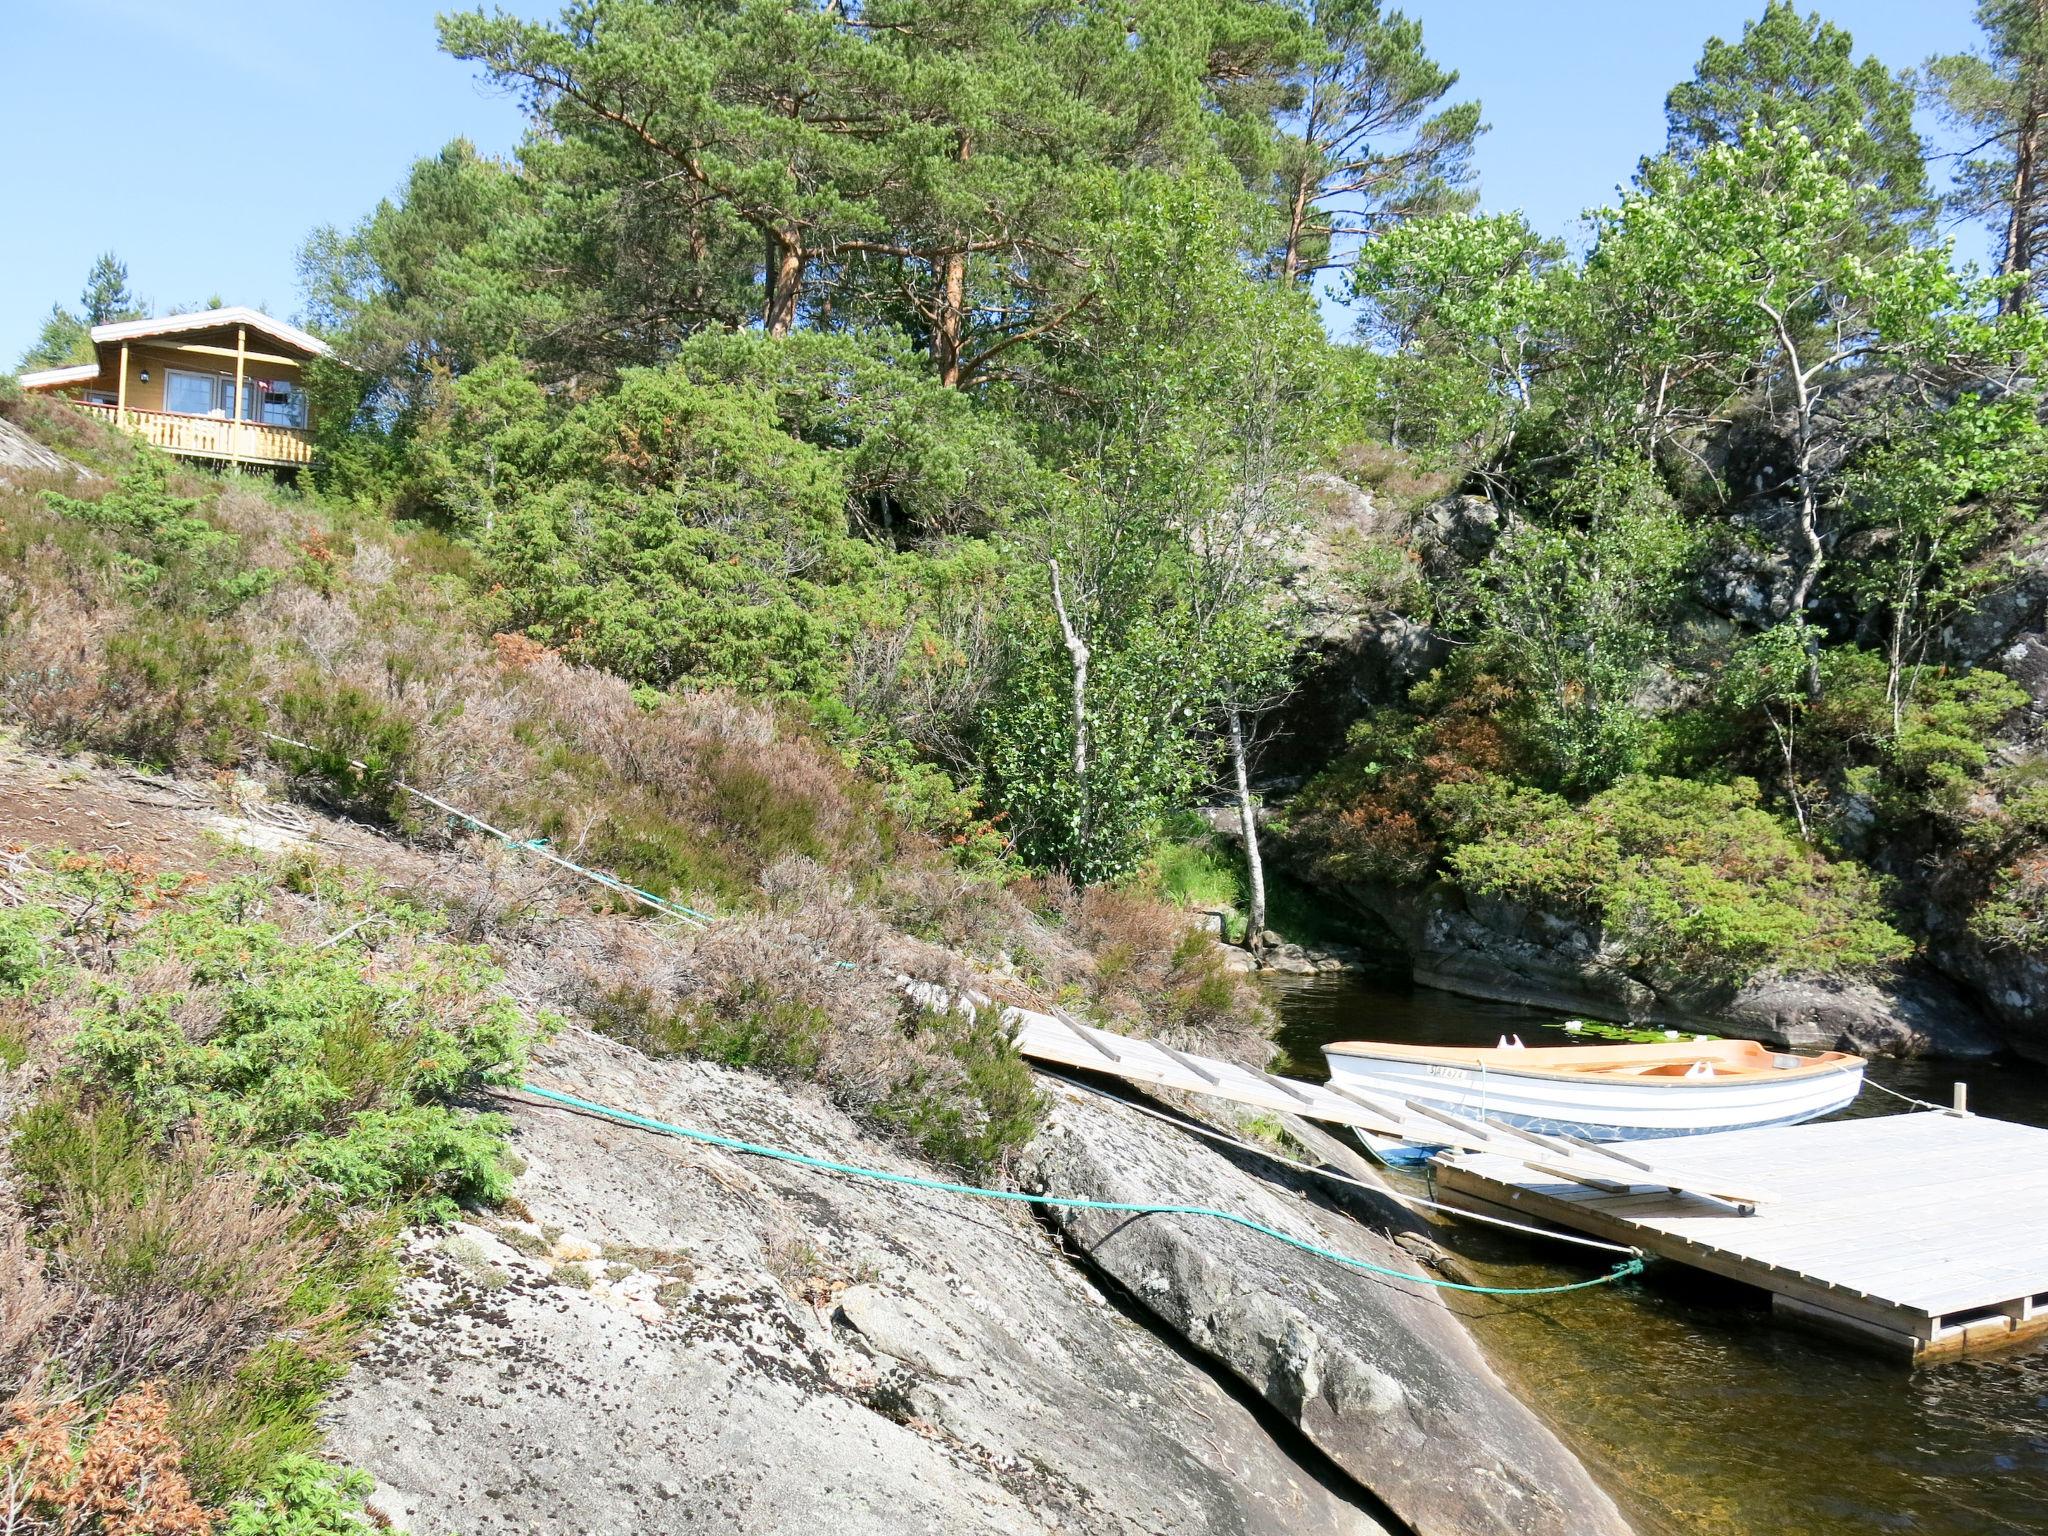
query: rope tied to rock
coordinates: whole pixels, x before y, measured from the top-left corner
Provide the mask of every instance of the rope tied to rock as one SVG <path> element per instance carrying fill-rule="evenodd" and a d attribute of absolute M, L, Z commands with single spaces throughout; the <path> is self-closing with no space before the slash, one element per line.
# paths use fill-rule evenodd
<path fill-rule="evenodd" d="M 494 838 L 513 850 L 533 853 L 574 874 L 623 897 L 699 928 L 709 927 L 716 918 L 636 886 L 606 872 L 587 867 L 554 851 L 543 837 L 521 839 L 402 780 L 392 778 L 392 786 L 453 818 Z M 255 734 L 318 758 L 328 754 L 325 749 L 260 728 Z M 358 772 L 367 774 L 372 771 L 366 763 L 352 758 L 342 760 Z"/>
<path fill-rule="evenodd" d="M 1344 1268 L 1394 1280 L 1453 1292 L 1498 1296 L 1533 1296 L 1562 1294 L 1610 1284 L 1644 1272 L 1645 1260 L 1638 1254 L 1616 1264 L 1607 1274 L 1583 1281 L 1536 1287 L 1495 1287 L 1436 1278 L 1377 1265 L 1302 1239 L 1245 1215 L 1211 1207 L 1179 1204 L 1111 1201 L 984 1187 L 841 1162 L 660 1120 L 527 1082 L 519 1090 L 536 1098 L 630 1127 L 830 1174 L 946 1194 L 1057 1209 L 1089 1210 L 1120 1214 L 1178 1216 L 1209 1219 L 1240 1227 Z"/>

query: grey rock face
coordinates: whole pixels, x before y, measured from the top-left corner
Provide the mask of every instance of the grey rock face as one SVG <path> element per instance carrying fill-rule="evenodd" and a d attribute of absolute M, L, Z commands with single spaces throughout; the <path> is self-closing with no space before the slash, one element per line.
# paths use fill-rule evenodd
<path fill-rule="evenodd" d="M 1868 1054 L 1970 1057 L 1993 1054 L 1999 1047 L 1998 1033 L 1960 990 L 1932 972 L 1911 972 L 1881 984 L 1792 976 L 1763 977 L 1730 994 L 1670 991 L 1633 972 L 1596 929 L 1538 909 L 1491 899 L 1467 899 L 1442 884 L 1420 893 L 1354 886 L 1347 894 L 1388 924 L 1410 949 L 1416 981 L 1451 992 L 1645 1025 L 1742 1035 L 1789 1047 L 1841 1048 Z"/>
<path fill-rule="evenodd" d="M 1112 1307 L 1023 1208 L 830 1177 L 524 1103 L 513 1111 L 516 1149 L 527 1164 L 515 1191 L 533 1217 L 421 1237 L 398 1315 L 331 1405 L 330 1449 L 375 1475 L 375 1507 L 411 1530 L 468 1533 L 866 1533 L 1210 1532 L 1244 1536 L 1381 1533 L 1357 1488 L 1306 1471 L 1247 1408 L 1168 1344 Z M 647 1058 L 575 1030 L 545 1049 L 532 1078 L 643 1113 L 839 1159 L 915 1171 L 827 1105 L 742 1073 Z"/>
<path fill-rule="evenodd" d="M 1085 1255 L 1198 1350 L 1220 1363 L 1377 1494 L 1413 1531 L 1451 1536 L 1602 1536 L 1628 1529 L 1614 1506 L 1543 1424 L 1504 1390 L 1454 1317 L 1425 1288 L 1341 1267 L 1213 1219 L 1069 1210 L 1054 1216 Z M 1240 1169 L 1220 1152 L 1193 1153 L 1150 1136 L 1114 1105 L 1065 1101 L 1032 1150 L 1025 1177 L 1042 1188 L 1113 1201 L 1169 1199 L 1236 1212 L 1370 1263 L 1415 1274 L 1417 1266 L 1398 1242 Z"/>

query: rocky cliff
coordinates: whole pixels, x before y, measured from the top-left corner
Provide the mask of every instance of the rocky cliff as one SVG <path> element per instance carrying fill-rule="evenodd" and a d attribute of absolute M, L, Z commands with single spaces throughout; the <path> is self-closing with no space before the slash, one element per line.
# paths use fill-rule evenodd
<path fill-rule="evenodd" d="M 420 1237 L 396 1321 L 332 1406 L 333 1449 L 376 1476 L 375 1508 L 413 1530 L 765 1533 L 858 1532 L 1552 1533 L 1597 1536 L 1627 1527 L 1561 1443 L 1495 1379 L 1454 1318 L 1422 1288 L 1353 1273 L 1210 1222 L 1157 1217 L 1072 1220 L 1057 1233 L 1018 1207 L 823 1176 L 521 1101 L 511 1106 L 523 1170 L 511 1214 Z M 1064 1100 L 1027 1161 L 1027 1182 L 1068 1194 L 1217 1204 L 1394 1268 L 1416 1264 L 1392 1239 L 1173 1130 L 1092 1098 Z M 850 1161 L 917 1171 L 820 1099 L 708 1065 L 655 1061 L 574 1029 L 546 1049 L 533 1078 L 665 1118 Z"/>
<path fill-rule="evenodd" d="M 1441 878 L 1399 888 L 1350 882 L 1330 887 L 1378 948 L 1393 940 L 1419 982 L 1448 990 L 1641 1024 L 1742 1033 L 1789 1046 L 1840 1046 L 1870 1053 L 1975 1056 L 2006 1048 L 2048 1052 L 2048 965 L 2025 952 L 1982 942 L 1965 921 L 1970 893 L 1931 875 L 1951 853 L 1931 826 L 1870 840 L 1856 855 L 1892 881 L 1901 922 L 1920 944 L 1918 957 L 1889 976 L 1863 982 L 1794 973 L 1762 975 L 1740 989 L 1675 990 L 1628 968 L 1597 928 L 1506 902 L 1474 897 Z M 1283 811 L 1290 791 L 1342 744 L 1344 729 L 1374 710 L 1397 705 L 1455 650 L 1415 599 L 1426 581 L 1453 587 L 1488 556 L 1507 519 L 1486 497 L 1456 493 L 1406 507 L 1329 474 L 1312 482 L 1313 533 L 1303 545 L 1294 585 L 1312 619 L 1305 684 L 1276 734 L 1284 743 L 1269 760 L 1268 801 Z M 2027 538 L 1995 553 L 1996 580 L 1938 636 L 1939 661 L 1951 667 L 1993 669 L 2023 686 L 2031 701 L 2003 725 L 1992 750 L 1998 767 L 2029 765 L 2048 741 L 2048 549 Z M 1675 619 L 1675 644 L 1696 658 L 1723 652 L 1736 637 L 1786 617 L 1792 586 L 1787 509 L 1766 494 L 1728 510 L 1730 535 L 1694 579 Z M 1843 641 L 1878 642 L 1855 613 L 1827 611 L 1817 617 Z M 1290 846 L 1283 834 L 1269 847 L 1297 876 L 1315 879 L 1315 849 Z M 1844 545 L 1833 557 L 1853 561 L 1857 550 Z"/>

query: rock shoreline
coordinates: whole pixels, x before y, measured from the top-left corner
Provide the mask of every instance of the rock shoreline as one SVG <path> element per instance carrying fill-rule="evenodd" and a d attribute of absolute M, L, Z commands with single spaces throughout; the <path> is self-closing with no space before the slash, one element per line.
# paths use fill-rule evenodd
<path fill-rule="evenodd" d="M 411 1530 L 765 1533 L 1210 1532 L 1247 1536 L 1421 1532 L 1625 1533 L 1628 1526 L 1564 1446 L 1502 1384 L 1434 1293 L 1353 1273 L 1216 1223 L 1161 1217 L 1037 1220 L 1024 1208 L 821 1175 L 523 1102 L 510 1108 L 521 1171 L 509 1214 L 418 1237 L 397 1315 L 334 1399 L 326 1419 L 332 1453 L 372 1473 L 377 1511 Z M 1388 1267 L 1414 1268 L 1393 1233 L 1351 1219 L 1200 1140 L 1087 1096 L 1061 1097 L 1019 1172 L 1026 1184 L 1104 1198 L 1135 1197 L 1236 1209 Z M 701 1063 L 655 1061 L 576 1028 L 544 1047 L 533 1076 L 608 1103 L 843 1160 L 916 1170 L 813 1092 Z M 1149 1327 L 1124 1312 L 1125 1295 L 1142 1304 Z"/>

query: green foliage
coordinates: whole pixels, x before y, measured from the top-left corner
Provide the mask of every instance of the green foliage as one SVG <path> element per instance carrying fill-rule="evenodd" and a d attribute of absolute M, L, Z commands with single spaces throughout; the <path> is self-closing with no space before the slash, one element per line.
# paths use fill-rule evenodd
<path fill-rule="evenodd" d="M 1284 211 L 1280 263 L 1283 281 L 1294 281 L 1333 261 L 1338 237 L 1474 202 L 1470 157 L 1473 143 L 1484 130 L 1477 101 L 1442 105 L 1459 76 L 1427 55 L 1421 23 L 1374 0 L 1314 0 L 1302 7 L 1320 48 L 1310 51 L 1294 108 L 1302 131 L 1282 141 L 1275 202 Z"/>
<path fill-rule="evenodd" d="M 1927 819 L 1953 822 L 1963 814 L 1989 765 L 1994 732 L 2027 700 L 2020 686 L 1992 670 L 1917 669 L 1903 687 L 1882 653 L 1846 646 L 1820 649 L 1817 658 L 1818 694 L 1807 692 L 1808 644 L 1801 626 L 1783 624 L 1750 639 L 1732 653 L 1704 707 L 1667 722 L 1659 758 L 1671 772 L 1747 771 L 1770 779 L 1789 806 L 1843 846 L 1854 848 L 1874 829 L 1898 830 Z"/>
<path fill-rule="evenodd" d="M 1898 234 L 1926 224 L 1932 211 L 1921 140 L 1913 121 L 1915 104 L 1912 87 L 1873 56 L 1854 61 L 1852 35 L 1814 13 L 1802 17 L 1793 0 L 1768 0 L 1761 18 L 1745 22 L 1739 43 L 1709 38 L 1691 80 L 1675 86 L 1667 97 L 1668 150 L 1684 160 L 1712 145 L 1738 142 L 1753 119 L 1769 129 L 1796 127 L 1815 143 L 1841 147 L 1868 203 L 1866 214 L 1880 230 Z"/>
<path fill-rule="evenodd" d="M 1981 51 L 1929 59 L 1924 78 L 1929 94 L 1968 147 L 1958 159 L 1947 205 L 1950 212 L 1983 220 L 1996 236 L 2000 274 L 2023 277 L 2004 299 L 2007 310 L 2024 309 L 2029 298 L 2038 303 L 2048 272 L 2040 258 L 2048 243 L 2048 203 L 2031 144 L 2048 70 L 2048 18 L 2025 0 L 1980 0 L 1975 15 L 1984 36 Z"/>
<path fill-rule="evenodd" d="M 256 1169 L 275 1189 L 346 1206 L 404 1206 L 428 1215 L 446 1215 L 461 1200 L 494 1199 L 504 1188 L 498 1119 L 457 1110 L 452 1101 L 481 1084 L 506 1080 L 523 1059 L 525 1037 L 511 1003 L 485 997 L 496 977 L 481 952 L 450 945 L 424 946 L 404 962 L 371 972 L 355 945 L 292 943 L 259 916 L 261 884 L 246 878 L 213 888 L 154 915 L 125 946 L 119 973 L 95 987 L 72 1044 L 78 1082 L 94 1097 L 117 1096 L 153 1139 L 201 1124 L 229 1159 Z M 204 1037 L 195 1038 L 181 1022 L 196 1005 L 212 1018 Z"/>
<path fill-rule="evenodd" d="M 1365 244 L 1351 275 L 1351 297 L 1361 305 L 1360 335 L 1386 352 L 1369 377 L 1373 416 L 1396 447 L 1414 451 L 1426 462 L 1442 463 L 1502 447 L 1532 406 L 1536 366 L 1548 331 L 1556 322 L 1562 245 L 1539 236 L 1520 214 L 1474 215 L 1457 213 L 1398 224 Z"/>
<path fill-rule="evenodd" d="M 365 1526 L 364 1501 L 374 1487 L 373 1480 L 358 1470 L 340 1468 L 301 1453 L 279 1457 L 253 1493 L 232 1505 L 221 1528 L 225 1536 L 356 1536 Z"/>
<path fill-rule="evenodd" d="M 196 876 L 145 876 L 122 860 L 48 859 L 21 877 L 48 905 L 11 911 L 8 933 L 37 926 L 36 910 L 74 914 L 37 969 L 74 1026 L 59 1073 L 8 1123 L 10 1176 L 32 1242 L 72 1290 L 72 1322 L 41 1342 L 37 1380 L 59 1387 L 66 1375 L 110 1393 L 143 1376 L 163 1383 L 197 1494 L 228 1509 L 226 1529 L 295 1536 L 358 1530 L 367 1479 L 313 1459 L 321 1399 L 345 1372 L 357 1341 L 394 1299 L 398 1227 L 503 1191 L 502 1121 L 461 1107 L 481 1086 L 522 1070 L 526 1033 L 481 952 L 434 941 L 419 915 L 396 903 L 368 906 L 350 884 L 311 864 L 208 883 Z M 325 915 L 311 937 L 272 918 L 277 903 L 315 901 Z M 352 937 L 369 916 L 393 945 L 375 959 Z M 317 936 L 328 920 L 340 924 L 340 939 Z"/>
<path fill-rule="evenodd" d="M 1767 970 L 1855 974 L 1882 969 L 1909 956 L 1912 945 L 1885 920 L 1877 882 L 1856 864 L 1827 861 L 1800 841 L 1793 829 L 1761 807 L 1758 787 L 1748 779 L 1722 785 L 1636 775 L 1576 807 L 1556 797 L 1493 778 L 1442 787 L 1434 798 L 1453 844 L 1448 865 L 1473 893 L 1554 909 L 1595 923 L 1630 966 L 1664 987 L 1735 986 Z"/>
<path fill-rule="evenodd" d="M 42 904 L 25 904 L 0 911 L 0 997 L 25 997 L 33 994 L 48 976 L 50 969 L 49 936 L 57 922 L 58 912 Z"/>
<path fill-rule="evenodd" d="M 398 819 L 408 806 L 397 785 L 415 749 L 413 725 L 360 687 L 309 671 L 277 696 L 279 733 L 306 744 L 302 747 L 265 738 L 271 755 L 319 785 L 324 796 L 343 809 L 384 819 Z"/>
<path fill-rule="evenodd" d="M 20 371 L 63 367 L 94 362 L 97 357 L 88 333 L 97 325 L 139 318 L 146 313 L 128 289 L 126 266 L 110 251 L 98 257 L 89 272 L 80 298 L 81 312 L 75 313 L 54 303 L 35 341 L 24 353 L 17 364 Z"/>
<path fill-rule="evenodd" d="M 275 573 L 243 566 L 238 538 L 198 514 L 201 499 L 171 495 L 168 460 L 153 454 L 140 455 L 109 492 L 94 498 L 73 498 L 54 491 L 44 493 L 47 506 L 60 516 L 74 519 L 107 535 L 127 587 L 165 607 L 216 618 L 269 589 Z"/>
<path fill-rule="evenodd" d="M 88 328 L 142 317 L 144 313 L 129 287 L 127 266 L 112 251 L 99 255 L 89 272 L 80 299 L 83 321 Z"/>
<path fill-rule="evenodd" d="M 984 1017 L 966 1021 L 954 1014 L 919 1014 L 908 1026 L 913 1037 L 924 1035 L 951 1056 L 955 1070 L 942 1076 L 917 1070 L 874 1110 L 876 1117 L 914 1142 L 926 1157 L 943 1166 L 982 1172 L 995 1169 L 1031 1141 L 1041 1119 L 1041 1104 L 1029 1064 L 1011 1047 L 1004 1027 L 991 1011 Z"/>
<path fill-rule="evenodd" d="M 1048 429 L 1049 447 L 1069 456 L 1077 489 L 1057 499 L 1017 547 L 1008 672 L 984 733 L 988 780 L 1027 861 L 1090 882 L 1126 877 L 1142 858 L 1148 829 L 1189 791 L 1203 759 L 1198 725 L 1214 710 L 1241 707 L 1280 687 L 1290 640 L 1274 599 L 1273 546 L 1286 542 L 1294 522 L 1285 480 L 1300 468 L 1323 418 L 1315 366 L 1321 336 L 1301 292 L 1259 286 L 1237 261 L 1232 205 L 1195 189 L 1148 187 L 1126 207 L 1099 293 L 1107 334 L 1088 357 L 1074 361 L 1072 411 Z"/>
<path fill-rule="evenodd" d="M 1485 664 L 1523 682 L 1527 710 L 1515 724 L 1550 782 L 1572 793 L 1596 790 L 1642 765 L 1647 749 L 1647 723 L 1637 700 L 1664 643 L 1664 626 L 1698 542 L 1647 462 L 1626 456 L 1582 463 L 1550 492 L 1541 518 L 1519 521 L 1495 545 L 1468 598 Z"/>
<path fill-rule="evenodd" d="M 1165 899 L 1183 908 L 1226 909 L 1237 907 L 1243 900 L 1243 879 L 1239 863 L 1216 845 L 1204 828 L 1196 836 L 1161 841 L 1153 857 L 1150 882 Z"/>
<path fill-rule="evenodd" d="M 94 362 L 95 354 L 87 325 L 60 304 L 53 304 L 35 339 L 19 358 L 17 368 L 21 372 L 73 366 Z"/>

